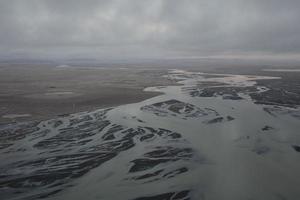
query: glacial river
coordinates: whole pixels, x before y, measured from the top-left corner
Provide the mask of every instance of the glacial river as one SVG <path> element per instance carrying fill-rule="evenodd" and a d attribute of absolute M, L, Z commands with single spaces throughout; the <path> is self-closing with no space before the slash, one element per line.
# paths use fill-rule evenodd
<path fill-rule="evenodd" d="M 255 86 L 257 79 L 278 79 L 274 77 L 219 74 L 209 74 L 179 70 L 170 70 L 165 77 L 178 81 L 179 85 L 174 86 L 145 88 L 146 91 L 162 92 L 162 95 L 137 103 L 93 111 L 73 114 L 45 121 L 4 125 L 0 127 L 0 199 L 16 199 L 95 200 L 128 200 L 132 199 L 145 200 L 167 199 L 180 200 L 192 199 L 199 200 L 284 200 L 300 200 L 300 109 L 281 106 L 255 104 L 248 94 L 263 92 L 269 88 Z M 207 90 L 205 94 L 203 88 L 213 89 L 214 93 Z"/>

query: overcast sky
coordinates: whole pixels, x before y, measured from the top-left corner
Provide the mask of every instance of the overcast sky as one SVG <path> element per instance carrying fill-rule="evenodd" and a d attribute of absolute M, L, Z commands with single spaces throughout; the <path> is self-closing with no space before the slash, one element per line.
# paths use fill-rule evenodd
<path fill-rule="evenodd" d="M 0 0 L 0 56 L 42 55 L 49 56 L 97 57 L 101 58 L 110 57 L 114 58 L 123 57 L 165 57 L 172 58 L 185 57 L 238 56 L 269 56 L 296 57 L 300 55 L 300 0 L 106 0 Z"/>

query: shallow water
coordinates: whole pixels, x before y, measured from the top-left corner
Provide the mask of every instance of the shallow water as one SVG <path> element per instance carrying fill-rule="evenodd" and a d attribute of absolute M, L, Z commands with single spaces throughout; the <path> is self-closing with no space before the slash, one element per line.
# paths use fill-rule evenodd
<path fill-rule="evenodd" d="M 225 94 L 206 97 L 191 95 L 202 91 L 201 83 L 208 82 L 213 85 L 207 87 L 218 87 L 212 84 L 218 82 L 230 87 L 255 87 L 255 79 L 275 79 L 279 77 L 271 77 L 198 73 L 179 70 L 173 70 L 165 77 L 179 81 L 183 85 L 175 86 L 145 88 L 146 91 L 159 91 L 165 94 L 137 103 L 120 106 L 113 108 L 75 114 L 39 123 L 24 123 L 0 127 L 1 134 L 8 135 L 2 142 L 0 172 L 0 192 L 5 199 L 35 199 L 39 198 L 50 199 L 160 199 L 246 199 L 300 199 L 300 171 L 300 153 L 294 148 L 300 144 L 299 124 L 299 109 L 254 104 L 247 91 L 238 92 L 239 100 L 224 98 Z M 257 88 L 257 92 L 263 92 L 268 88 Z M 205 78 L 208 74 L 220 77 Z"/>
<path fill-rule="evenodd" d="M 7 118 L 11 119 L 23 117 L 29 117 L 32 115 L 28 114 L 5 114 L 7 115 L 2 115 L 3 118 Z"/>

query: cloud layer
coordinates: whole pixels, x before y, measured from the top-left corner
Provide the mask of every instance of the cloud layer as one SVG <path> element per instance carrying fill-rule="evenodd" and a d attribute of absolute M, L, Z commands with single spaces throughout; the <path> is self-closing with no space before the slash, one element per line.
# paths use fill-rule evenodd
<path fill-rule="evenodd" d="M 263 55 L 277 54 L 292 55 L 300 55 L 300 0 L 294 0 L 208 0 L 154 0 L 148 1 L 134 0 L 27 0 L 11 0 L 7 1 L 0 1 L 0 53 L 4 55 L 12 55 L 18 53 L 37 53 L 47 55 L 71 54 L 118 57 L 118 55 L 129 56 L 162 56 L 203 56 L 226 55 L 246 55 L 250 54 Z"/>

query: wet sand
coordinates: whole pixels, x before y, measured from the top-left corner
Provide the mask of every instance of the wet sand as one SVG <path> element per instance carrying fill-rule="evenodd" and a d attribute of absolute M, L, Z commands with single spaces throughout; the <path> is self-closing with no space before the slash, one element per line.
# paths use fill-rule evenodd
<path fill-rule="evenodd" d="M 158 69 L 154 70 L 144 68 L 140 69 L 114 68 L 81 67 L 63 66 L 65 67 L 57 66 L 19 65 L 0 65 L 1 72 L 0 75 L 0 123 L 5 123 L 13 121 L 23 121 L 48 119 L 60 115 L 103 108 L 125 104 L 138 102 L 160 94 L 155 92 L 143 92 L 144 87 L 156 85 L 169 85 L 175 83 L 162 77 L 167 71 Z M 13 118 L 4 116 L 17 116 Z"/>

